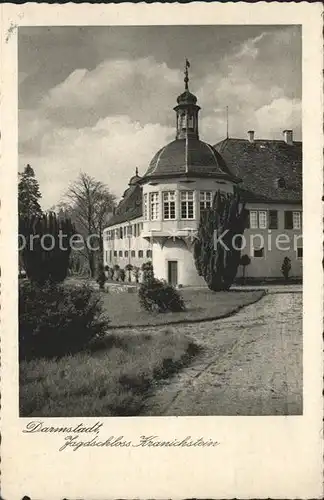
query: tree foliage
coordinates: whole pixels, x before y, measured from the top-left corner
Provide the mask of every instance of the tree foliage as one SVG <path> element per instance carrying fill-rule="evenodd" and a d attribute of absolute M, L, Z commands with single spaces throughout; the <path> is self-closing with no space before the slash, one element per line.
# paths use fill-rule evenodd
<path fill-rule="evenodd" d="M 25 218 L 29 218 L 33 216 L 42 216 L 42 211 L 39 202 L 41 195 L 38 182 L 35 177 L 34 169 L 28 164 L 27 165 L 22 173 L 19 173 L 18 196 L 18 210 L 19 216 Z"/>
<path fill-rule="evenodd" d="M 218 191 L 215 195 L 211 209 L 206 210 L 202 213 L 199 225 L 197 238 L 194 243 L 194 257 L 198 274 L 204 278 L 209 288 L 214 291 L 228 290 L 234 281 L 240 261 L 240 251 L 241 239 L 247 224 L 248 211 L 245 208 L 245 204 L 241 203 L 239 195 L 237 192 L 233 195 L 223 195 Z"/>
<path fill-rule="evenodd" d="M 75 353 L 83 349 L 90 347 L 92 343 L 104 336 L 107 330 L 109 320 L 104 312 L 100 294 L 87 285 L 75 287 L 59 284 L 52 284 L 47 282 L 41 287 L 34 283 L 27 281 L 21 283 L 19 287 L 19 353 L 20 359 L 30 359 L 42 357 L 58 357 Z"/>
<path fill-rule="evenodd" d="M 45 282 L 56 283 L 62 282 L 66 278 L 69 267 L 69 259 L 71 251 L 70 240 L 75 231 L 70 219 L 59 220 L 55 214 L 50 212 L 41 216 L 20 217 L 19 224 L 20 235 L 24 238 L 24 244 L 20 253 L 24 268 L 29 279 L 39 285 L 43 285 Z"/>
<path fill-rule="evenodd" d="M 281 271 L 283 275 L 285 280 L 288 281 L 290 270 L 291 272 L 291 260 L 287 257 L 285 257 L 282 264 L 281 269 Z"/>
<path fill-rule="evenodd" d="M 91 236 L 90 245 L 85 245 L 84 254 L 87 258 L 91 277 L 95 277 L 96 269 L 100 272 L 98 263 L 103 261 L 103 230 L 108 219 L 107 217 L 113 210 L 115 206 L 115 196 L 111 193 L 106 185 L 85 173 L 81 173 L 76 181 L 71 184 L 66 195 L 67 203 L 62 203 L 59 207 L 62 214 L 68 214 L 75 225 L 77 232 L 83 236 L 84 240 Z"/>
<path fill-rule="evenodd" d="M 250 265 L 251 261 L 251 258 L 246 254 L 245 254 L 241 256 L 240 261 L 240 265 L 242 266 L 243 270 L 243 280 L 245 280 L 245 277 L 246 267 Z"/>

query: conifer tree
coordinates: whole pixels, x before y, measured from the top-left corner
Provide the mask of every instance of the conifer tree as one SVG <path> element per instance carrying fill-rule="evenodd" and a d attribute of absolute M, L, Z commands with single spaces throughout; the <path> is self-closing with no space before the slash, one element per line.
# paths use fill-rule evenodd
<path fill-rule="evenodd" d="M 218 191 L 215 196 L 211 208 L 204 211 L 201 215 L 200 223 L 198 229 L 198 236 L 194 244 L 194 258 L 198 274 L 204 278 L 209 288 L 214 291 L 228 290 L 234 281 L 240 262 L 240 248 L 242 244 L 242 237 L 247 224 L 248 211 L 245 208 L 245 204 L 240 202 L 239 194 L 237 192 L 233 195 L 223 195 Z"/>
<path fill-rule="evenodd" d="M 39 202 L 41 195 L 38 182 L 35 177 L 34 169 L 28 164 L 25 168 L 23 172 L 19 174 L 20 180 L 18 186 L 18 209 L 19 217 L 25 218 L 29 218 L 35 216 L 42 216 L 42 211 Z"/>

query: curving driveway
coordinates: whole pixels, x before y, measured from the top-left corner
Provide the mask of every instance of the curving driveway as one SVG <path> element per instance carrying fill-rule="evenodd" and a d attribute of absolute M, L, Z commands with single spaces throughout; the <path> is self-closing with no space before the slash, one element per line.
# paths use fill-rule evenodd
<path fill-rule="evenodd" d="M 302 293 L 281 293 L 267 295 L 257 303 L 248 306 L 233 316 L 225 319 L 189 325 L 182 325 L 176 328 L 194 339 L 198 343 L 204 347 L 203 351 L 189 367 L 183 370 L 162 386 L 158 386 L 156 392 L 147 401 L 145 410 L 142 415 L 271 415 L 294 415 L 302 413 Z"/>

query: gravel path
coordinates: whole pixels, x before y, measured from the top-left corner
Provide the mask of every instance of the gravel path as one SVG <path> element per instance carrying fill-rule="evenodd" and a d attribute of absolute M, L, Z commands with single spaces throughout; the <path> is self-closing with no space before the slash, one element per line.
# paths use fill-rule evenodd
<path fill-rule="evenodd" d="M 179 373 L 163 385 L 157 387 L 156 393 L 147 400 L 146 408 L 142 415 L 267 415 L 302 414 L 302 295 L 298 293 L 268 294 L 258 302 L 247 307 L 233 316 L 225 319 L 190 325 L 179 325 L 177 329 L 193 338 L 195 342 L 203 346 L 204 350 L 189 367 Z"/>

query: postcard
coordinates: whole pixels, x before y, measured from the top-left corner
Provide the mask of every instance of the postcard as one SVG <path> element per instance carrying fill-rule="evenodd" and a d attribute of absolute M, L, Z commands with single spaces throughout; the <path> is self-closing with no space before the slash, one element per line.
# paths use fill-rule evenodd
<path fill-rule="evenodd" d="M 6 500 L 118 499 L 251 498 L 323 498 L 323 447 L 323 76 L 322 3 L 198 3 L 186 4 L 45 4 L 2 5 L 2 29 L 1 304 L 1 499 Z"/>

